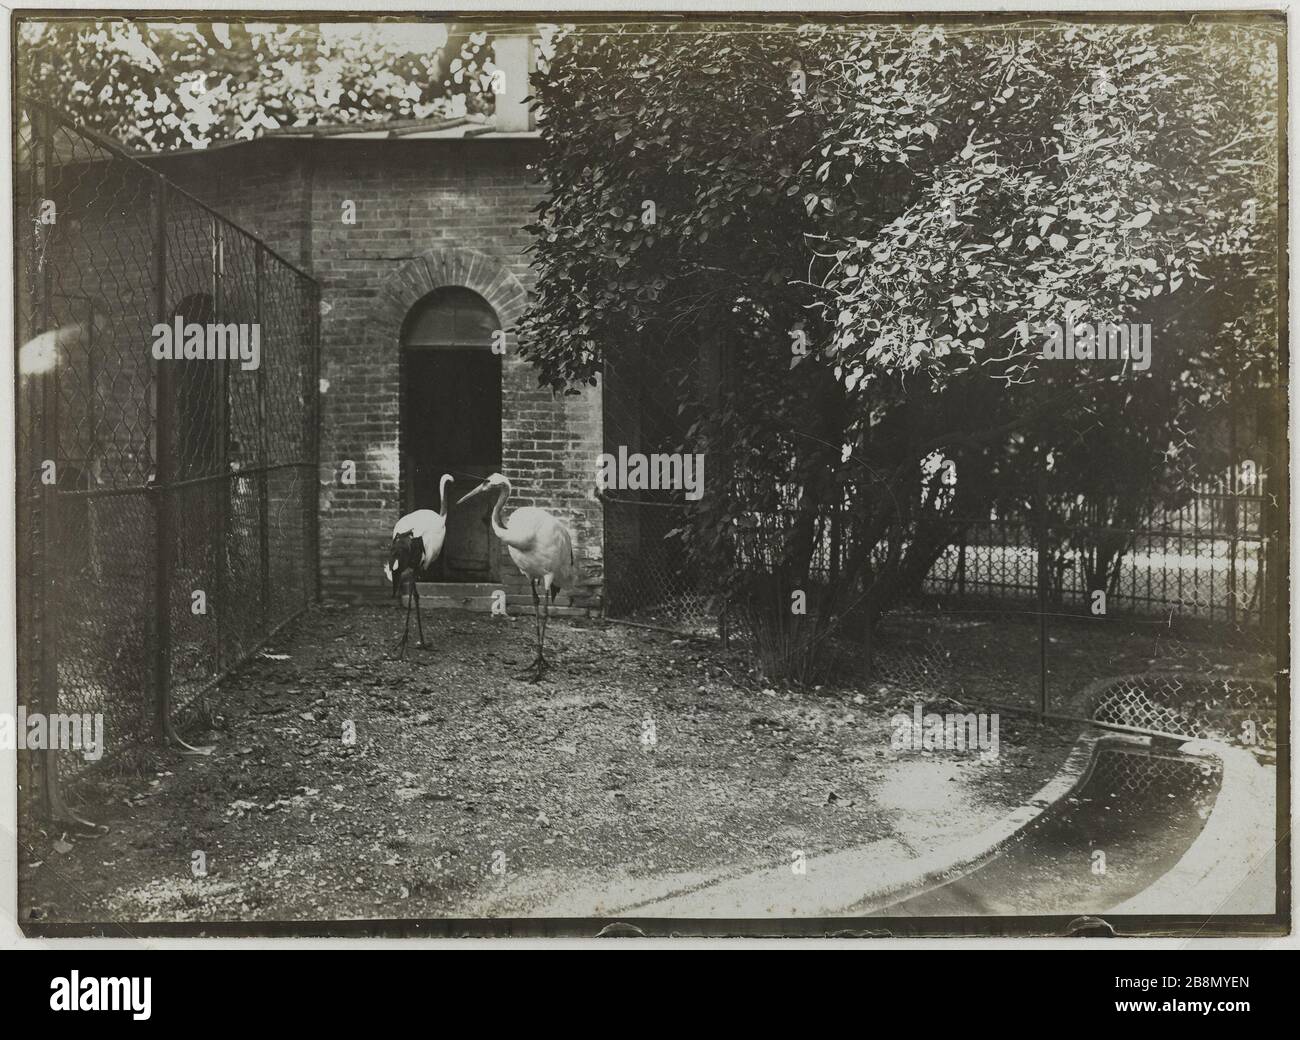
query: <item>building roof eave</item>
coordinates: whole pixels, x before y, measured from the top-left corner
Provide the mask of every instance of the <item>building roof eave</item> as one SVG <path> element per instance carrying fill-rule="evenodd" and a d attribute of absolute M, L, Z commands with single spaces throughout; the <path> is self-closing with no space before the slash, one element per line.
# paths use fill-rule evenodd
<path fill-rule="evenodd" d="M 327 127 L 285 127 L 260 133 L 251 138 L 221 141 L 203 148 L 174 149 L 160 152 L 133 152 L 134 156 L 144 161 L 205 154 L 268 141 L 330 141 L 335 140 L 358 141 L 460 141 L 541 140 L 540 130 L 516 131 L 497 131 L 490 121 L 468 117 L 459 117 L 454 119 L 401 121 L 396 123 L 358 124 Z"/>

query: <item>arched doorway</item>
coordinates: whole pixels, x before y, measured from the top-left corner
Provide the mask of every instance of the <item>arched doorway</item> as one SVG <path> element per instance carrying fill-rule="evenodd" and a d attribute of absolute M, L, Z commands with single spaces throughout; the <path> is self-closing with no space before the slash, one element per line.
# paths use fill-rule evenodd
<path fill-rule="evenodd" d="M 481 295 L 464 287 L 449 286 L 436 289 L 417 302 L 405 319 L 401 333 L 400 481 L 404 511 L 421 508 L 440 509 L 438 481 L 443 473 L 452 473 L 456 482 L 448 491 L 452 502 L 501 466 L 502 365 L 500 353 L 492 349 L 502 326 L 496 313 Z M 452 582 L 492 581 L 498 575 L 489 521 L 492 502 L 480 500 L 449 513 L 444 549 L 425 580 Z"/>

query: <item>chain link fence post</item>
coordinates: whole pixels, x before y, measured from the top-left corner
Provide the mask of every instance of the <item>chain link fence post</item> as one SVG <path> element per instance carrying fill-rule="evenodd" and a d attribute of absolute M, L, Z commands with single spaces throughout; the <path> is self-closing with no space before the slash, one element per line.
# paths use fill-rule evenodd
<path fill-rule="evenodd" d="M 1048 637 L 1047 614 L 1048 580 L 1048 562 L 1049 544 L 1045 479 L 1041 458 L 1036 483 L 1035 504 L 1037 539 L 1037 591 L 1039 622 L 1039 662 L 1040 666 L 1039 687 L 1039 715 L 1045 717 L 1048 711 Z"/>
<path fill-rule="evenodd" d="M 269 486 L 268 468 L 270 463 L 266 398 L 267 363 L 258 368 L 256 381 L 258 436 L 258 462 L 260 470 L 257 476 L 258 506 L 259 595 L 263 628 L 268 629 L 272 615 L 271 600 Z M 260 242 L 254 249 L 254 314 L 256 323 L 261 327 L 263 320 L 263 306 L 265 254 Z"/>
<path fill-rule="evenodd" d="M 155 563 L 153 578 L 153 666 L 155 729 L 157 739 L 165 744 L 170 734 L 170 695 L 172 659 L 170 594 L 172 579 L 172 557 L 175 541 L 172 519 L 171 486 L 174 480 L 174 442 L 175 388 L 171 364 L 164 360 L 156 360 L 154 366 L 154 468 L 151 499 L 154 513 Z M 169 304 L 167 283 L 168 257 L 167 243 L 168 183 L 158 178 L 154 183 L 153 231 L 154 291 L 154 312 L 159 323 L 168 323 Z"/>
<path fill-rule="evenodd" d="M 41 516 L 39 530 L 38 597 L 40 644 L 38 705 L 47 718 L 54 718 L 59 710 L 58 683 L 58 633 L 54 608 L 58 587 L 58 561 L 55 544 L 58 527 L 57 469 L 59 458 L 57 407 L 56 365 L 38 375 L 40 410 L 35 462 L 40 477 L 39 502 Z M 40 111 L 32 116 L 34 152 L 40 156 L 35 175 L 39 185 L 35 201 L 39 206 L 52 195 L 53 159 L 52 127 L 46 113 Z M 67 816 L 60 787 L 57 750 L 49 749 L 40 754 L 43 809 L 55 818 Z M 42 329 L 48 331 L 52 325 L 52 266 L 42 253 L 39 262 L 40 321 Z M 52 463 L 56 468 L 52 473 L 45 468 Z"/>

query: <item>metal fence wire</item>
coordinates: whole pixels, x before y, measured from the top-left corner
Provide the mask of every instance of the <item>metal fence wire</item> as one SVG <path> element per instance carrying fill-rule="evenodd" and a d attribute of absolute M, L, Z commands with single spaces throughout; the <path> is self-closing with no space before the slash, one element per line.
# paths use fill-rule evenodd
<path fill-rule="evenodd" d="M 964 603 L 1035 604 L 1041 591 L 1054 608 L 1087 612 L 1099 590 L 1105 593 L 1108 613 L 1201 622 L 1271 640 L 1279 580 L 1270 551 L 1275 544 L 1279 517 L 1262 471 L 1245 483 L 1221 481 L 1193 489 L 1176 507 L 1155 507 L 1126 526 L 1097 520 L 1114 512 L 1113 499 L 1092 499 L 1085 510 L 1071 500 L 1050 502 L 1042 527 L 1034 518 L 1039 505 L 1021 515 L 955 518 L 948 521 L 954 535 L 927 573 L 917 595 Z M 687 634 L 716 633 L 723 607 L 675 533 L 689 518 L 690 504 L 679 492 L 622 489 L 604 494 L 607 617 L 648 622 Z M 691 421 L 704 408 L 703 354 L 686 341 L 606 349 L 603 392 L 605 452 L 686 452 Z M 748 515 L 749 527 L 739 528 L 733 551 L 739 565 L 758 572 L 770 568 L 785 542 L 794 514 Z M 820 517 L 810 559 L 812 580 L 835 580 L 852 539 L 852 525 Z"/>
<path fill-rule="evenodd" d="M 954 537 L 931 566 L 917 594 L 951 602 L 1036 603 L 1041 578 L 1046 598 L 1054 607 L 1087 612 L 1097 591 L 1105 592 L 1109 613 L 1204 622 L 1270 638 L 1277 593 L 1268 553 L 1273 534 L 1263 526 L 1269 499 L 1263 495 L 1196 491 L 1185 507 L 1151 516 L 1142 526 L 1129 528 L 1053 523 L 1042 533 L 1025 517 L 953 519 Z M 672 530 L 683 522 L 688 505 L 660 492 L 622 492 L 606 496 L 609 615 L 616 617 L 656 617 L 664 627 L 692 631 L 716 622 L 718 604 L 701 592 L 695 571 L 673 547 Z M 783 543 L 791 518 L 775 514 L 757 519 L 735 550 L 751 569 L 770 568 Z M 606 413 L 607 451 L 616 451 L 615 443 L 644 443 L 642 428 L 627 413 L 629 389 L 608 379 Z M 831 524 L 823 524 L 812 554 L 810 574 L 815 581 L 833 577 L 848 538 L 837 539 Z M 1045 573 L 1039 571 L 1040 541 L 1044 545 Z M 630 366 L 619 364 L 620 378 Z"/>
<path fill-rule="evenodd" d="M 681 491 L 618 488 L 604 492 L 606 616 L 693 634 L 715 632 L 720 604 L 715 591 L 692 561 L 676 533 L 691 506 Z M 668 339 L 658 343 L 606 349 L 602 392 L 605 452 L 618 459 L 619 454 L 685 452 L 700 393 L 700 362 L 698 349 L 687 340 Z"/>
<path fill-rule="evenodd" d="M 1211 679 L 1174 673 L 1143 673 L 1100 681 L 1091 688 L 1091 717 L 1102 722 L 1196 738 L 1208 738 L 1256 746 L 1272 747 L 1276 745 L 1277 706 L 1275 688 L 1268 682 L 1234 678 Z"/>
<path fill-rule="evenodd" d="M 1264 748 L 1275 746 L 1278 709 L 1278 620 L 1284 593 L 1282 557 L 1277 554 L 1286 518 L 1269 486 L 1269 475 L 1252 465 L 1249 472 L 1192 489 L 1178 502 L 1141 508 L 1109 497 L 1039 493 L 1016 514 L 945 518 L 949 539 L 916 588 L 908 588 L 876 627 L 869 646 L 854 644 L 849 623 L 836 630 L 753 628 L 685 553 L 675 531 L 690 522 L 692 503 L 669 491 L 621 490 L 605 493 L 606 616 L 696 636 L 717 635 L 760 658 L 782 638 L 787 650 L 805 640 L 822 640 L 826 656 L 865 677 L 915 690 L 1065 717 L 1085 716 L 1114 727 L 1187 738 L 1210 736 Z M 606 349 L 604 386 L 605 452 L 689 452 L 692 422 L 707 411 L 709 350 L 685 340 Z M 731 544 L 732 559 L 747 572 L 775 574 L 796 514 L 790 510 L 747 515 Z M 842 578 L 855 530 L 846 512 L 816 519 L 809 561 L 809 596 Z M 1093 704 L 1090 691 L 1109 675 L 1116 686 Z M 921 537 L 914 531 L 899 536 L 905 548 Z M 882 541 L 871 560 L 890 548 Z"/>
<path fill-rule="evenodd" d="M 95 762 L 125 759 L 156 735 L 178 746 L 177 720 L 203 692 L 318 596 L 316 481 L 319 368 L 319 286 L 262 243 L 118 148 L 43 105 L 21 100 L 15 145 L 18 382 L 19 702 L 28 712 L 103 717 L 103 746 L 29 755 L 20 775 L 46 812 L 71 815 L 59 785 Z M 159 359 L 161 326 L 181 332 L 199 358 Z"/>

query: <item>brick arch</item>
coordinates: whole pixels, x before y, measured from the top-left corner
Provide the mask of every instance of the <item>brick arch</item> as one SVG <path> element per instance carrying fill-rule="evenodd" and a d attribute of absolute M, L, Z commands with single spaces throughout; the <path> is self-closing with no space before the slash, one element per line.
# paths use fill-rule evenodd
<path fill-rule="evenodd" d="M 524 311 L 527 293 L 520 281 L 498 258 L 480 251 L 458 247 L 436 247 L 409 259 L 392 269 L 380 282 L 373 320 L 367 324 L 367 335 L 372 341 L 396 343 L 402 324 L 413 306 L 434 290 L 445 287 L 465 287 L 481 295 L 495 311 L 507 336 L 507 346 L 513 346 L 514 328 Z"/>

